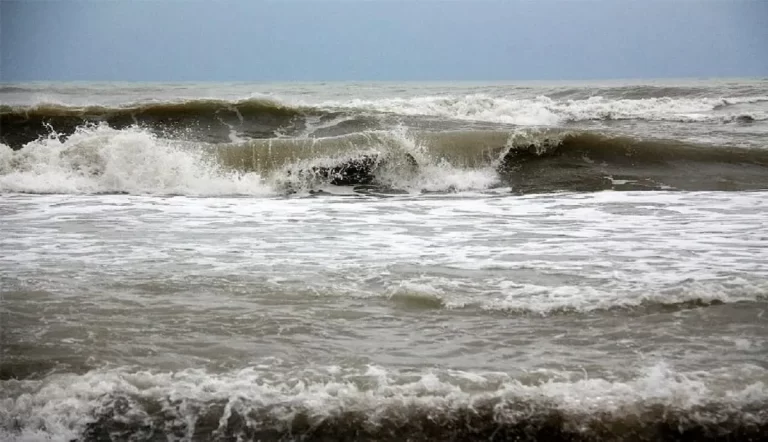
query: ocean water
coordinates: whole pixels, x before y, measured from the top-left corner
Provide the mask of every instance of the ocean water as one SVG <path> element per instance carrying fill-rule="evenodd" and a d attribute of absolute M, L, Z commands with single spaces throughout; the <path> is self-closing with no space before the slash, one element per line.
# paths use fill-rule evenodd
<path fill-rule="evenodd" d="M 0 84 L 0 439 L 12 441 L 403 440 L 723 441 L 768 440 L 768 79 L 566 83 L 93 84 L 89 83 Z"/>

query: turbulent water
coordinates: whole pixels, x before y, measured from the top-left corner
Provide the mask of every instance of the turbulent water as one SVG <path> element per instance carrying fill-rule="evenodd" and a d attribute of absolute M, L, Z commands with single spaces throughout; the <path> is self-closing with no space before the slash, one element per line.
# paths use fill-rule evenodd
<path fill-rule="evenodd" d="M 2 84 L 0 94 L 0 440 L 132 440 L 522 440 L 605 441 L 766 440 L 768 422 L 768 80 L 684 80 L 648 82 L 474 84 L 405 83 L 252 84 Z"/>

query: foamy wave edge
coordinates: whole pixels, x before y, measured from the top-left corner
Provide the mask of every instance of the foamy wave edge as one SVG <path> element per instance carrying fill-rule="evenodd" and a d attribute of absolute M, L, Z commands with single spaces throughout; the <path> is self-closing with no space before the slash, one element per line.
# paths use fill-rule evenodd
<path fill-rule="evenodd" d="M 427 96 L 408 98 L 391 98 L 372 100 L 327 101 L 316 106 L 328 108 L 352 109 L 415 116 L 432 116 L 455 119 L 530 126 L 550 126 L 570 122 L 594 120 L 633 120 L 692 122 L 731 122 L 746 117 L 755 121 L 768 120 L 768 112 L 713 112 L 733 105 L 758 103 L 768 101 L 768 96 L 712 98 L 672 98 L 668 97 L 635 99 L 607 99 L 599 96 L 577 100 L 557 100 L 543 95 L 532 99 L 521 99 L 498 97 L 481 94 L 463 96 Z M 310 106 L 309 102 L 301 105 Z"/>
<path fill-rule="evenodd" d="M 478 309 L 490 312 L 548 315 L 563 313 L 585 313 L 610 310 L 659 309 L 681 309 L 747 302 L 759 302 L 768 300 L 768 284 L 736 278 L 725 283 L 709 281 L 688 281 L 668 287 L 648 288 L 635 292 L 604 290 L 592 287 L 566 286 L 545 286 L 509 281 L 499 282 L 499 294 L 480 293 L 476 298 L 457 298 L 436 285 L 432 285 L 429 281 L 413 282 L 405 281 L 391 287 L 381 296 L 406 309 L 435 309 L 444 308 L 449 310 Z"/>
<path fill-rule="evenodd" d="M 269 439 L 309 437 L 353 431 L 358 437 L 391 440 L 410 435 L 416 440 L 428 440 L 432 437 L 479 436 L 494 429 L 513 434 L 526 429 L 585 436 L 584 440 L 621 440 L 593 438 L 605 429 L 653 434 L 659 424 L 676 426 L 682 432 L 687 428 L 763 427 L 768 423 L 768 387 L 764 382 L 766 371 L 753 366 L 731 367 L 727 374 L 677 373 L 663 362 L 641 371 L 637 377 L 624 381 L 585 378 L 575 379 L 531 376 L 527 383 L 503 373 L 477 373 L 449 370 L 404 374 L 374 366 L 362 370 L 328 366 L 279 374 L 266 365 L 218 375 L 194 369 L 168 373 L 120 370 L 95 370 L 82 375 L 62 374 L 35 381 L 3 381 L 6 398 L 0 400 L 3 440 L 67 440 L 93 437 L 95 432 L 143 434 L 164 433 L 183 440 L 264 435 Z"/>

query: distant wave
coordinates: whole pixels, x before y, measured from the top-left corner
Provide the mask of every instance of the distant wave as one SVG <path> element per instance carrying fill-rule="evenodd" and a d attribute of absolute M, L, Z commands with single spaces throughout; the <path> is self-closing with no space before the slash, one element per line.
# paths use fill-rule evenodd
<path fill-rule="evenodd" d="M 727 112 L 727 107 L 768 101 L 768 96 L 720 98 L 673 98 L 609 99 L 601 97 L 559 100 L 544 96 L 533 99 L 514 99 L 475 94 L 463 96 L 429 96 L 410 98 L 389 98 L 370 100 L 329 101 L 321 103 L 290 104 L 263 98 L 234 101 L 200 99 L 174 102 L 145 103 L 118 107 L 91 106 L 77 107 L 43 103 L 32 106 L 0 106 L 0 142 L 16 148 L 49 134 L 52 130 L 64 135 L 71 135 L 80 125 L 101 121 L 118 130 L 134 125 L 151 129 L 159 134 L 207 142 L 229 142 L 240 139 L 257 139 L 281 136 L 299 136 L 311 133 L 313 128 L 338 126 L 336 131 L 324 135 L 350 133 L 373 129 L 387 129 L 375 118 L 384 116 L 444 118 L 448 121 L 466 121 L 521 126 L 556 126 L 572 122 L 598 120 L 624 120 L 743 123 L 768 120 L 768 111 L 754 110 Z"/>
<path fill-rule="evenodd" d="M 35 91 L 35 89 L 27 86 L 17 85 L 6 84 L 4 85 L 0 85 L 0 93 L 12 93 L 31 92 Z"/>
<path fill-rule="evenodd" d="M 20 106 L 0 106 L 0 124 L 5 129 L 0 137 L 5 144 L 18 147 L 22 144 L 32 141 L 53 131 L 67 135 L 71 134 L 80 126 L 87 123 L 106 123 L 111 127 L 120 129 L 135 125 L 147 127 L 168 135 L 191 135 L 203 141 L 227 141 L 235 127 L 240 135 L 255 138 L 273 137 L 281 129 L 287 131 L 294 127 L 298 116 L 304 114 L 303 110 L 265 99 L 251 99 L 242 101 L 204 100 L 152 103 L 120 107 L 109 107 L 97 106 L 75 107 L 52 104 L 40 104 L 32 107 Z"/>
<path fill-rule="evenodd" d="M 4 105 L 0 106 L 0 114 L 13 115 L 19 118 L 71 117 L 106 119 L 127 115 L 145 115 L 160 119 L 165 118 L 177 118 L 190 115 L 195 116 L 214 115 L 221 112 L 227 112 L 240 113 L 245 115 L 262 114 L 279 116 L 284 115 L 292 116 L 299 113 L 301 109 L 290 107 L 273 100 L 261 98 L 235 101 L 211 99 L 185 100 L 165 102 L 158 102 L 112 107 L 95 105 L 89 106 L 69 106 L 52 103 L 42 103 L 32 106 L 12 106 Z"/>
<path fill-rule="evenodd" d="M 435 96 L 365 100 L 334 101 L 323 103 L 326 107 L 386 112 L 401 115 L 417 115 L 518 125 L 554 125 L 572 122 L 594 120 L 633 120 L 685 122 L 728 121 L 733 119 L 734 115 L 713 114 L 711 111 L 738 104 L 748 104 L 768 101 L 768 96 L 720 98 L 678 98 L 664 97 L 652 98 L 614 99 L 597 96 L 581 99 L 560 100 L 542 96 L 532 99 L 517 99 L 496 97 L 482 94 L 461 96 Z M 763 112 L 748 116 L 755 120 L 768 120 L 768 113 Z"/>
<path fill-rule="evenodd" d="M 595 84 L 558 88 L 547 94 L 553 98 L 570 99 L 585 99 L 597 95 L 612 99 L 682 98 L 697 99 L 716 96 L 739 97 L 753 97 L 765 94 L 766 89 L 762 83 L 747 83 L 736 81 L 724 83 L 716 86 L 711 83 L 697 85 L 693 84 L 685 85 L 659 84 L 637 84 L 621 85 Z"/>

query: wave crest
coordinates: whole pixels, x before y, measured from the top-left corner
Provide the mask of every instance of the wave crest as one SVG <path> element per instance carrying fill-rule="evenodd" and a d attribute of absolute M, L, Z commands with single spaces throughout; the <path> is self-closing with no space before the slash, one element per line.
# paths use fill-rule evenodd
<path fill-rule="evenodd" d="M 615 190 L 744 190 L 768 188 L 768 149 L 700 145 L 666 140 L 640 139 L 580 131 L 546 130 L 418 132 L 401 127 L 386 131 L 369 131 L 324 138 L 274 138 L 225 144 L 214 144 L 166 139 L 136 125 L 119 131 L 103 123 L 81 126 L 69 137 L 53 132 L 17 151 L 0 144 L 0 191 L 43 193 L 53 192 L 74 193 L 112 192 L 209 195 L 235 194 L 254 195 L 311 191 L 341 186 L 358 187 L 358 192 L 449 192 L 511 187 L 515 193 Z"/>

